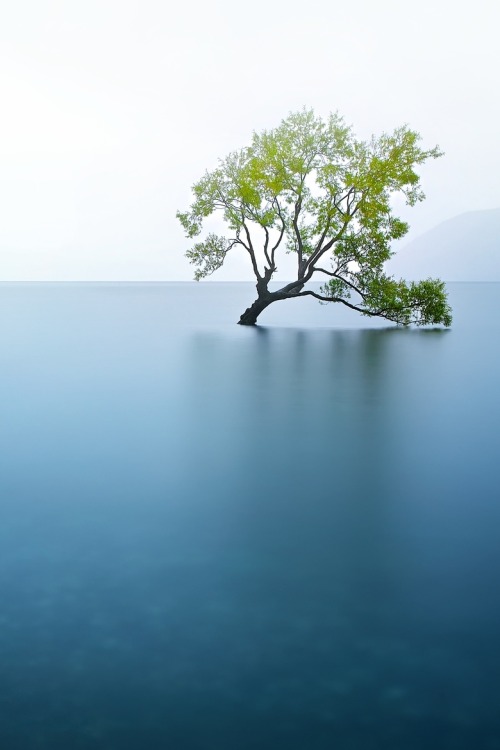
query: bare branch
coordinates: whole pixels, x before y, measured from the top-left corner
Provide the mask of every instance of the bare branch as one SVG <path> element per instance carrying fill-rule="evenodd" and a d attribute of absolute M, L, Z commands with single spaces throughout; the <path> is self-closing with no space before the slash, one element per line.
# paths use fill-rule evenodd
<path fill-rule="evenodd" d="M 324 231 L 322 232 L 321 236 L 316 245 L 314 252 L 318 251 L 321 247 L 326 238 L 326 237 L 331 226 L 331 221 L 333 217 L 330 213 L 328 219 L 325 225 Z"/>
<path fill-rule="evenodd" d="M 308 260 L 306 265 L 311 269 L 317 261 L 342 237 L 346 230 L 349 223 L 351 217 L 348 214 L 345 219 L 341 229 L 337 233 L 327 244 L 322 247 L 318 248 Z"/>
<path fill-rule="evenodd" d="M 322 268 L 315 267 L 315 272 L 320 272 L 332 277 L 336 276 L 336 272 L 332 272 Z"/>
<path fill-rule="evenodd" d="M 298 219 L 302 206 L 302 197 L 300 194 L 295 204 L 294 210 L 294 214 L 292 222 L 297 243 L 298 253 L 298 273 L 300 276 L 302 272 L 303 260 L 303 244 L 298 225 Z"/>
<path fill-rule="evenodd" d="M 259 272 L 254 249 L 253 246 L 249 229 L 244 219 L 244 215 L 242 210 L 242 225 L 244 229 L 247 239 L 248 245 L 245 246 L 250 256 L 254 273 L 258 280 L 263 279 Z"/>
<path fill-rule="evenodd" d="M 306 265 L 310 268 L 314 266 L 314 265 L 338 240 L 342 238 L 350 222 L 357 212 L 361 203 L 361 199 L 357 204 L 353 211 L 345 214 L 345 218 L 342 227 L 336 235 L 323 247 L 318 248 L 309 259 Z"/>
<path fill-rule="evenodd" d="M 368 296 L 363 292 L 351 282 L 338 273 L 339 267 L 333 272 L 327 271 L 326 269 L 314 267 L 314 272 L 320 272 L 325 274 L 331 277 L 339 279 L 341 281 L 357 293 L 364 299 Z M 342 264 L 341 268 L 343 266 L 346 264 Z"/>
<path fill-rule="evenodd" d="M 306 291 L 298 293 L 292 296 L 312 296 L 320 301 L 329 302 L 339 302 L 352 309 L 363 314 L 371 316 L 381 316 L 390 319 L 383 313 L 388 311 L 384 310 L 372 311 L 354 304 L 340 297 L 330 297 L 319 294 L 311 290 L 306 290 Z"/>
<path fill-rule="evenodd" d="M 267 226 L 261 224 L 262 228 L 263 228 L 265 233 L 264 254 L 267 262 L 271 270 L 273 268 L 273 264 L 268 253 L 269 239 L 269 232 Z"/>
<path fill-rule="evenodd" d="M 281 208 L 276 197 L 273 202 L 276 204 L 277 211 L 281 221 L 281 227 L 280 234 L 276 243 L 271 249 L 271 257 L 273 269 L 275 266 L 275 253 L 277 249 L 281 243 L 285 232 L 286 227 L 285 220 L 282 213 Z"/>

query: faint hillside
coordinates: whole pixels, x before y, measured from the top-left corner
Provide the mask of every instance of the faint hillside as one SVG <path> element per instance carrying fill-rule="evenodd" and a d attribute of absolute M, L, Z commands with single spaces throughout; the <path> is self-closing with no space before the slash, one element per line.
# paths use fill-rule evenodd
<path fill-rule="evenodd" d="M 429 277 L 439 277 L 446 281 L 500 281 L 500 209 L 468 212 L 457 216 L 440 224 L 398 250 L 397 254 L 387 265 L 387 270 L 396 276 L 411 279 L 419 279 Z"/>

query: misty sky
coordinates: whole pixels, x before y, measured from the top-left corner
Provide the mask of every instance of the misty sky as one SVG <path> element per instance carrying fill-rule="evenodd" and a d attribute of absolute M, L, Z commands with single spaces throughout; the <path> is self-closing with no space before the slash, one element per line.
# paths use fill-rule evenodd
<path fill-rule="evenodd" d="M 252 131 L 275 126 L 289 111 L 312 106 L 321 116 L 337 109 L 362 137 L 406 123 L 421 132 L 425 146 L 440 145 L 447 155 L 422 169 L 426 201 L 403 214 L 413 226 L 408 240 L 462 211 L 500 207 L 499 97 L 498 93 L 500 4 L 495 0 L 402 2 L 398 0 L 362 0 L 358 2 L 259 0 L 246 4 L 225 0 L 168 4 L 163 0 L 18 0 L 4 5 L 0 21 L 0 280 L 136 280 L 191 279 L 193 270 L 182 255 L 188 246 L 174 213 L 188 206 L 192 183 L 229 151 L 247 145 Z M 251 279 L 246 258 L 235 254 L 215 279 Z M 286 263 L 279 268 L 286 276 Z"/>

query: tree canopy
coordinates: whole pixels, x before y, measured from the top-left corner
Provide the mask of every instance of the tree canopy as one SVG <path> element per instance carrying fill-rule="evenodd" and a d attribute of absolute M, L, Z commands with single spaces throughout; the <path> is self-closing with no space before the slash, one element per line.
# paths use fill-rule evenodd
<path fill-rule="evenodd" d="M 325 121 L 307 109 L 287 116 L 276 129 L 254 134 L 250 145 L 223 158 L 216 169 L 206 173 L 193 187 L 194 200 L 188 211 L 176 213 L 188 238 L 193 240 L 201 234 L 207 218 L 220 213 L 227 229 L 224 235 L 209 233 L 186 252 L 187 257 L 196 268 L 195 277 L 198 281 L 222 267 L 228 253 L 239 249 L 247 254 L 257 281 L 257 300 L 241 315 L 240 324 L 253 325 L 262 311 L 272 302 L 300 296 L 312 296 L 323 302 L 339 302 L 368 316 L 380 316 L 401 325 L 451 324 L 451 313 L 443 282 L 437 279 L 408 283 L 384 273 L 384 264 L 393 254 L 392 243 L 406 235 L 409 225 L 394 215 L 392 203 L 396 194 L 402 194 L 409 206 L 425 198 L 416 168 L 428 160 L 442 155 L 438 147 L 427 150 L 420 148 L 420 135 L 406 126 L 366 141 L 358 140 L 339 114 L 331 114 Z M 277 268 L 277 256 L 281 250 L 296 254 L 296 278 L 274 292 L 268 288 Z M 320 278 L 325 282 L 320 288 L 308 288 L 306 283 Z"/>

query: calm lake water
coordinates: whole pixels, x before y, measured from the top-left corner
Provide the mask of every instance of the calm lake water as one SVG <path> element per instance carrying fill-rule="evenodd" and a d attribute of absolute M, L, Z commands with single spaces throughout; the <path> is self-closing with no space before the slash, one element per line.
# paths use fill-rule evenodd
<path fill-rule="evenodd" d="M 413 750 L 493 750 L 500 745 L 500 284 L 449 285 L 455 316 L 452 330 L 403 330 L 310 300 L 278 303 L 265 312 L 257 330 L 234 325 L 254 296 L 251 284 L 0 285 L 0 746 L 6 750 Z"/>

